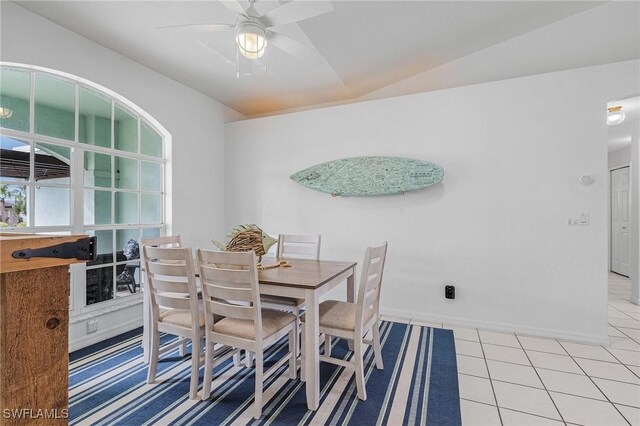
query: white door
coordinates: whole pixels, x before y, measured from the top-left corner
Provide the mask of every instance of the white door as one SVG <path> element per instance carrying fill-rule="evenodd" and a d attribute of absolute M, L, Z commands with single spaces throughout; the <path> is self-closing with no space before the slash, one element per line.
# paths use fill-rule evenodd
<path fill-rule="evenodd" d="M 622 275 L 629 276 L 630 262 L 630 171 L 629 166 L 611 171 L 611 271 L 615 272 Z"/>

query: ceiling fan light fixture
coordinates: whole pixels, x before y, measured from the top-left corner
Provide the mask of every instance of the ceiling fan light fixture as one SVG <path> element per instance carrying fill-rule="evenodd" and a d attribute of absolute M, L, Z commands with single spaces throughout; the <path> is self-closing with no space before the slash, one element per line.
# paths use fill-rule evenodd
<path fill-rule="evenodd" d="M 612 106 L 607 109 L 608 113 L 607 114 L 607 125 L 617 125 L 623 122 L 625 118 L 625 114 L 622 110 L 622 106 Z"/>
<path fill-rule="evenodd" d="M 236 35 L 236 40 L 240 54 L 249 59 L 260 59 L 265 53 L 267 44 L 266 31 L 262 25 L 249 21 L 247 22 L 243 22 L 238 24 Z"/>

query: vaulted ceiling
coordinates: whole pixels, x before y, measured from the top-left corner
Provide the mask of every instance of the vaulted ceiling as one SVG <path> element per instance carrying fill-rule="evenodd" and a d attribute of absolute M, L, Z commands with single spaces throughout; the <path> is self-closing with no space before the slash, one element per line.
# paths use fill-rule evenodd
<path fill-rule="evenodd" d="M 547 1 L 332 1 L 333 11 L 299 22 L 278 27 L 279 31 L 318 51 L 327 61 L 317 66 L 291 56 L 273 46 L 268 47 L 267 72 L 236 78 L 234 32 L 193 33 L 159 30 L 162 26 L 202 23 L 235 23 L 235 15 L 219 1 L 208 1 L 17 1 L 19 5 L 211 97 L 248 116 L 253 116 L 323 105 L 386 97 L 570 68 L 638 58 L 640 54 L 640 7 L 638 2 Z M 255 8 L 262 14 L 286 2 L 258 0 Z M 474 58 L 465 67 L 464 58 Z M 292 0 L 309 3 L 314 0 Z"/>

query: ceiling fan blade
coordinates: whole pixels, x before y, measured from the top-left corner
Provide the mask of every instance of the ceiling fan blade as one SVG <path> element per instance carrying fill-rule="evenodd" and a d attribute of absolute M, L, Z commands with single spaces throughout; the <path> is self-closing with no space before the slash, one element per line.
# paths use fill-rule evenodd
<path fill-rule="evenodd" d="M 235 58 L 232 58 L 221 52 L 220 50 L 216 49 L 209 45 L 201 41 L 198 41 L 198 44 L 206 48 L 212 55 L 221 60 L 227 64 L 235 67 Z"/>
<path fill-rule="evenodd" d="M 272 10 L 264 15 L 263 18 L 266 18 L 270 23 L 269 27 L 274 27 L 300 21 L 333 11 L 333 7 L 331 1 L 296 1 L 294 0 Z"/>
<path fill-rule="evenodd" d="M 224 24 L 209 23 L 205 24 L 194 24 L 176 25 L 160 27 L 157 27 L 157 29 L 162 30 L 176 31 L 195 32 L 213 32 L 230 30 L 236 27 L 234 24 Z"/>
<path fill-rule="evenodd" d="M 317 66 L 322 65 L 326 60 L 321 54 L 314 49 L 310 48 L 299 42 L 289 37 L 273 32 L 269 33 L 268 43 L 274 45 L 290 55 Z"/>
<path fill-rule="evenodd" d="M 220 0 L 220 3 L 225 7 L 232 12 L 236 14 L 244 14 L 245 12 L 244 8 L 242 6 L 238 0 Z"/>

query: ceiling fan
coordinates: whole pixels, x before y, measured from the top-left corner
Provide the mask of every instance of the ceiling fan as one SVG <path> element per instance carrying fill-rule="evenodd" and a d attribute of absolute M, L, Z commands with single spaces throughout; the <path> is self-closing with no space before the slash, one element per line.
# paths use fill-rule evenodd
<path fill-rule="evenodd" d="M 263 14 L 259 13 L 254 6 L 256 0 L 249 0 L 249 7 L 245 10 L 238 0 L 224 0 L 219 2 L 238 16 L 235 23 L 210 23 L 177 25 L 158 27 L 162 30 L 183 30 L 195 32 L 215 32 L 226 31 L 235 33 L 236 48 L 236 76 L 249 71 L 257 64 L 266 68 L 266 56 L 267 46 L 275 46 L 290 55 L 311 64 L 318 66 L 325 62 L 324 57 L 317 51 L 279 32 L 277 27 L 311 18 L 332 11 L 333 7 L 331 1 L 314 1 L 310 2 L 298 0 L 289 1 Z"/>

